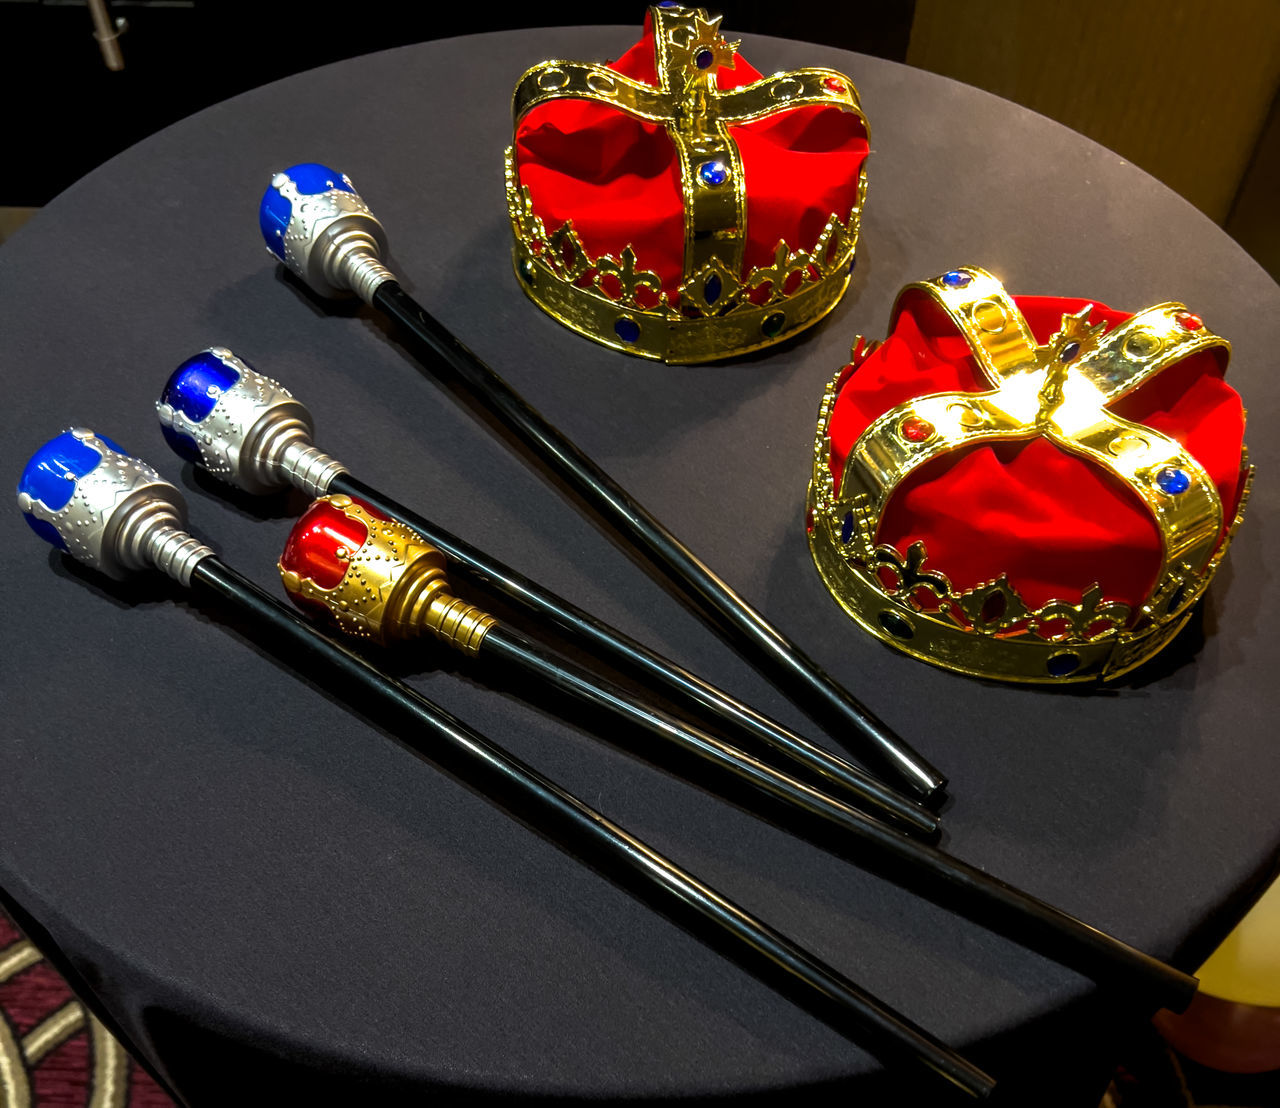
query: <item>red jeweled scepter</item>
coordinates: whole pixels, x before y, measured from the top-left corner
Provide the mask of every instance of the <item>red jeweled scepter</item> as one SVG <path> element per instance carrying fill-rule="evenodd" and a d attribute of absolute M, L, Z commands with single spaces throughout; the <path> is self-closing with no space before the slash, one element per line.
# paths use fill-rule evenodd
<path fill-rule="evenodd" d="M 190 590 L 198 600 L 229 612 L 261 642 L 295 668 L 342 695 L 407 738 L 429 736 L 428 757 L 683 928 L 884 1061 L 918 1067 L 980 1099 L 990 1094 L 995 1081 L 955 1052 L 859 988 L 854 983 L 505 750 L 340 643 L 333 641 L 230 567 L 185 530 L 185 503 L 179 491 L 149 466 L 88 429 L 71 429 L 47 443 L 31 457 L 18 483 L 18 505 L 37 535 L 89 566 L 119 580 L 138 570 L 159 569 Z"/>
<path fill-rule="evenodd" d="M 940 829 L 937 815 L 846 760 L 777 723 L 414 512 L 349 473 L 341 463 L 313 446 L 311 413 L 292 393 L 224 348 L 213 348 L 184 361 L 169 377 L 156 407 L 165 438 L 178 455 L 233 486 L 255 494 L 293 486 L 313 497 L 331 493 L 349 496 L 410 527 L 479 581 L 499 591 L 545 626 L 552 624 L 590 655 L 633 674 L 649 687 L 728 732 L 735 744 L 750 744 L 743 771 L 757 777 L 756 757 L 792 775 L 804 774 L 839 801 L 921 836 L 935 837 Z M 714 755 L 727 770 L 737 752 L 727 747 L 700 745 L 702 756 Z M 798 800 L 806 794 L 791 789 Z"/>
<path fill-rule="evenodd" d="M 342 495 L 318 499 L 294 525 L 279 565 L 285 589 L 302 609 L 323 614 L 347 635 L 388 647 L 422 636 L 436 638 L 470 656 L 502 662 L 593 705 L 605 707 L 657 733 L 687 731 L 686 725 L 640 703 L 629 703 L 626 694 L 539 647 L 454 595 L 445 576 L 443 556 L 412 530 Z M 797 816 L 818 817 L 812 831 L 801 821 L 800 832 L 825 849 L 850 859 L 1066 965 L 1104 981 L 1178 1007 L 1188 1001 L 1195 984 L 1189 977 L 1057 908 L 1007 884 L 962 861 L 825 798 L 800 792 L 789 798 L 791 819 L 778 819 L 779 825 L 793 830 Z M 694 731 L 684 741 L 701 741 Z"/>
<path fill-rule="evenodd" d="M 425 370 L 461 388 L 524 443 L 554 475 L 565 482 L 618 537 L 642 554 L 684 594 L 692 609 L 752 659 L 807 710 L 840 721 L 849 731 L 847 743 L 928 802 L 940 801 L 946 785 L 944 777 L 731 588 L 599 466 L 421 306 L 403 288 L 381 259 L 386 249 L 385 231 L 343 173 L 309 162 L 275 174 L 260 207 L 260 223 L 268 248 L 314 291 L 326 297 L 353 292 L 398 325 Z"/>

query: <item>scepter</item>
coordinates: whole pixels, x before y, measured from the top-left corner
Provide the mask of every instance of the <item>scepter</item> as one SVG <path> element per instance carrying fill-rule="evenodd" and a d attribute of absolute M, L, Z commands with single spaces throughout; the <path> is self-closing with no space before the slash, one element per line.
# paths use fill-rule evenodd
<path fill-rule="evenodd" d="M 315 447 L 310 410 L 278 382 L 264 376 L 226 348 L 213 348 L 181 363 L 166 382 L 156 407 L 163 434 L 177 455 L 233 486 L 256 495 L 291 486 L 314 498 L 330 493 L 348 496 L 409 527 L 484 584 L 492 586 L 540 622 L 551 622 L 588 653 L 632 672 L 686 708 L 708 715 L 766 759 L 771 754 L 808 771 L 852 806 L 926 837 L 937 836 L 940 821 L 933 813 L 841 757 L 814 744 L 596 618 L 351 475 L 343 464 Z"/>
<path fill-rule="evenodd" d="M 645 556 L 691 601 L 691 608 L 768 673 L 808 711 L 811 699 L 852 729 L 852 741 L 865 756 L 886 767 L 927 802 L 940 800 L 947 780 L 725 583 L 599 466 L 421 306 L 404 289 L 382 260 L 387 243 L 384 229 L 344 175 L 322 165 L 306 162 L 274 175 L 260 205 L 260 225 L 269 250 L 316 293 L 328 297 L 352 292 L 400 326 L 423 367 L 448 383 L 459 385 L 531 450 L 599 515 L 615 534 Z"/>
<path fill-rule="evenodd" d="M 616 691 L 592 687 L 590 678 L 565 661 L 546 654 L 507 627 L 452 595 L 445 575 L 443 557 L 411 529 L 377 515 L 344 495 L 317 499 L 292 528 L 278 566 L 287 593 L 306 612 L 324 612 L 342 633 L 386 647 L 432 635 L 468 655 L 502 659 L 590 703 L 612 707 Z M 811 820 L 798 831 L 821 848 L 882 874 L 901 885 L 1095 979 L 1143 990 L 1163 1005 L 1185 1006 L 1197 986 L 1192 978 L 1119 940 L 937 848 L 900 833 L 820 794 L 788 793 L 741 775 L 743 779 L 786 801 Z M 778 825 L 793 832 L 792 821 L 778 820 Z"/>
<path fill-rule="evenodd" d="M 186 505 L 179 491 L 145 463 L 90 430 L 76 428 L 53 439 L 33 454 L 19 481 L 17 502 L 31 528 L 42 538 L 87 565 L 119 580 L 140 569 L 159 569 L 202 600 L 229 611 L 265 643 L 287 642 L 291 649 L 283 660 L 298 669 L 302 662 L 344 691 L 359 693 L 378 706 L 402 734 L 431 735 L 431 759 L 522 819 L 678 924 L 710 942 L 722 954 L 886 1062 L 907 1062 L 942 1078 L 976 1098 L 990 1095 L 993 1079 L 903 1016 L 898 1014 L 800 946 L 762 922 L 591 807 L 421 695 L 323 634 L 220 560 L 212 550 L 185 531 Z"/>
<path fill-rule="evenodd" d="M 597 697 L 563 659 L 550 658 L 509 629 L 471 615 L 468 633 L 440 636 L 440 626 L 462 622 L 467 605 L 454 605 L 433 536 L 416 531 L 410 518 L 389 526 L 378 515 L 392 516 L 345 479 L 340 463 L 312 446 L 310 413 L 278 383 L 264 377 L 228 351 L 219 348 L 187 360 L 173 372 L 156 408 L 167 440 L 179 454 L 236 487 L 263 493 L 287 481 L 314 496 L 329 490 L 295 525 L 280 564 L 287 590 L 310 611 L 326 607 L 340 630 L 387 645 L 423 635 L 441 637 L 471 655 L 497 655 L 590 702 Z M 822 795 L 815 796 L 792 784 L 794 814 L 806 813 L 811 826 L 797 829 L 817 845 L 880 873 L 896 883 L 1090 976 L 1143 989 L 1170 1007 L 1187 1003 L 1195 981 L 1119 940 L 941 850 L 922 844 Z M 670 740 L 686 729 L 702 745 L 706 741 L 676 720 L 652 730 Z M 775 786 L 763 790 L 786 801 L 785 789 Z M 704 747 L 702 758 L 732 757 Z M 777 819 L 779 825 L 796 832 L 792 819 Z M 748 772 L 738 778 L 761 788 Z"/>

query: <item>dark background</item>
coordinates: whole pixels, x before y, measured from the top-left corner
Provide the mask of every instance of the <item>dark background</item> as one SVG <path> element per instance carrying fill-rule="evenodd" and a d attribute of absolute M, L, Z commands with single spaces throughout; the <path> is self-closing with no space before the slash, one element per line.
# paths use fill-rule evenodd
<path fill-rule="evenodd" d="M 1130 159 L 1195 204 L 1237 240 L 1274 277 L 1280 280 L 1280 224 L 1274 199 L 1280 192 L 1280 4 L 1269 0 L 1078 0 L 1031 4 L 1015 0 L 985 0 L 981 6 L 958 6 L 950 0 L 885 0 L 844 4 L 730 0 L 711 9 L 724 12 L 727 36 L 758 33 L 829 45 L 909 64 L 969 83 L 1046 114 Z M 518 27 L 610 24 L 640 27 L 645 4 L 564 0 L 511 7 L 369 0 L 116 0 L 111 10 L 129 25 L 119 42 L 126 68 L 111 73 L 102 61 L 85 0 L 0 0 L 0 109 L 7 155 L 0 163 L 0 242 L 70 183 L 134 142 L 204 107 L 279 78 L 342 59 L 415 42 Z"/>
<path fill-rule="evenodd" d="M 140 139 L 204 107 L 284 76 L 348 57 L 425 40 L 520 27 L 595 24 L 641 25 L 644 3 L 607 4 L 570 0 L 498 8 L 480 4 L 407 3 L 402 0 L 166 0 L 112 4 L 112 12 L 129 23 L 120 41 L 126 68 L 114 73 L 103 64 L 85 3 L 50 0 L 0 0 L 0 36 L 5 62 L 0 67 L 0 98 L 15 109 L 5 114 L 5 167 L 0 179 L 0 205 L 38 207 L 99 164 Z M 726 34 L 760 33 L 826 44 L 901 61 L 906 57 L 915 0 L 897 0 L 883 5 L 818 5 L 745 2 L 724 5 Z"/>

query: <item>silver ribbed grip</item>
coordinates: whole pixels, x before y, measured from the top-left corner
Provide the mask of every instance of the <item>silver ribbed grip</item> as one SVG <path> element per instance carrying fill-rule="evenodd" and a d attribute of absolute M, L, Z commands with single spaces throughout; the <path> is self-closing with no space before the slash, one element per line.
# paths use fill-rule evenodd
<path fill-rule="evenodd" d="M 186 587 L 190 585 L 192 572 L 197 562 L 215 553 L 184 530 L 184 521 L 170 502 L 156 498 L 138 502 L 130 508 L 117 533 L 116 557 L 123 568 L 132 570 L 156 568 Z"/>
<path fill-rule="evenodd" d="M 317 194 L 301 193 L 286 172 L 273 177 L 272 186 L 291 203 L 289 222 L 283 236 L 283 252 L 285 265 L 319 295 L 329 297 L 352 292 L 368 302 L 379 284 L 395 277 L 380 261 L 387 245 L 385 231 L 359 195 L 348 188 L 336 188 Z"/>
<path fill-rule="evenodd" d="M 370 303 L 378 286 L 387 281 L 396 279 L 394 275 L 381 261 L 379 244 L 373 237 L 361 230 L 348 230 L 323 245 L 325 250 L 323 261 L 325 278 L 334 286 L 350 290 L 366 303 Z"/>
<path fill-rule="evenodd" d="M 298 436 L 289 442 L 279 457 L 278 470 L 292 486 L 302 491 L 314 499 L 326 494 L 331 483 L 336 476 L 347 471 L 345 466 Z"/>
<path fill-rule="evenodd" d="M 324 495 L 335 476 L 348 470 L 341 463 L 316 448 L 312 443 L 313 425 L 309 410 L 278 382 L 262 375 L 226 348 L 214 347 L 205 353 L 235 372 L 235 382 L 220 392 L 212 409 L 198 421 L 162 400 L 156 404 L 161 424 L 187 437 L 199 456 L 199 461 L 214 477 L 252 493 L 261 494 L 292 485 L 314 498 Z"/>
<path fill-rule="evenodd" d="M 19 509 L 56 530 L 64 549 L 77 560 L 118 580 L 144 568 L 157 568 L 185 586 L 190 584 L 192 570 L 199 561 L 215 552 L 185 532 L 186 506 L 180 491 L 139 458 L 118 451 L 89 429 L 75 428 L 68 433 L 99 456 L 99 461 L 85 472 L 68 474 L 75 482 L 72 494 L 57 510 L 26 492 L 18 492 Z"/>

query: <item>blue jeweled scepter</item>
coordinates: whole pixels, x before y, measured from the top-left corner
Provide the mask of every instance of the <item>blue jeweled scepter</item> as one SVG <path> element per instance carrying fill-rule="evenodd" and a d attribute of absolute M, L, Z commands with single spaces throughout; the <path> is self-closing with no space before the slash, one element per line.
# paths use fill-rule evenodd
<path fill-rule="evenodd" d="M 482 583 L 492 586 L 539 621 L 552 623 L 592 656 L 614 664 L 668 695 L 682 706 L 728 728 L 736 741 L 747 740 L 756 756 L 785 761 L 787 771 L 807 770 L 820 785 L 860 810 L 925 837 L 937 836 L 940 821 L 933 813 L 837 755 L 814 744 L 534 582 L 351 475 L 342 464 L 312 445 L 313 425 L 309 410 L 278 382 L 262 375 L 226 348 L 212 348 L 185 361 L 171 375 L 156 406 L 164 437 L 179 455 L 230 485 L 257 494 L 292 486 L 314 498 L 330 494 L 350 496 L 407 525 Z"/>
<path fill-rule="evenodd" d="M 850 744 L 928 802 L 940 802 L 947 780 L 732 589 L 576 445 L 406 293 L 381 259 L 386 249 L 386 233 L 345 175 L 317 163 L 304 163 L 275 174 L 260 206 L 260 225 L 269 250 L 321 297 L 353 292 L 400 326 L 424 369 L 464 388 L 483 408 L 499 420 L 595 511 L 612 532 L 643 555 L 683 592 L 693 610 L 773 678 L 807 710 L 837 720 L 850 729 Z"/>
<path fill-rule="evenodd" d="M 887 1062 L 917 1066 L 977 1097 L 986 1097 L 995 1086 L 989 1076 L 792 941 L 748 913 L 582 801 L 340 643 L 335 642 L 231 568 L 185 530 L 185 504 L 179 491 L 146 464 L 90 430 L 72 429 L 47 442 L 29 460 L 18 483 L 18 503 L 29 525 L 40 537 L 89 566 L 117 579 L 147 568 L 159 569 L 190 590 L 198 599 L 231 611 L 266 647 L 278 651 L 290 665 L 353 699 L 407 738 L 429 734 L 431 759 L 648 904 L 820 1019 Z"/>
<path fill-rule="evenodd" d="M 764 791 L 788 806 L 769 818 L 779 826 L 1048 957 L 1107 984 L 1171 1006 L 1185 1005 L 1195 987 L 1192 979 L 1110 935 L 936 847 L 921 842 L 779 775 Z M 348 482 L 340 464 L 311 445 L 311 415 L 291 394 L 222 348 L 190 358 L 174 371 L 157 406 L 165 436 L 179 453 L 238 487 L 259 492 L 292 484 L 313 496 L 336 494 L 343 500 L 363 501 L 420 533 L 431 545 L 450 553 L 462 545 L 454 536 L 424 529 L 365 494 L 366 487 Z M 389 641 L 406 637 L 402 613 L 418 609 L 401 589 L 385 581 L 385 567 L 402 562 L 395 549 L 381 549 L 382 540 L 368 520 L 353 527 L 344 514 L 367 515 L 353 507 L 343 507 L 322 526 L 310 527 L 300 521 L 294 531 L 320 540 L 308 561 L 312 566 L 331 561 L 336 541 L 342 550 L 327 587 L 300 589 L 298 580 L 288 587 L 291 593 L 305 593 L 309 609 L 323 603 L 353 632 Z M 679 720 L 669 719 L 665 726 L 648 731 L 669 742 L 687 743 L 723 777 L 762 788 L 759 767 L 745 760 L 735 768 L 732 748 L 708 746 L 708 738 Z M 590 678 L 565 661 L 543 653 L 535 674 L 580 696 Z M 526 668 L 532 645 L 498 625 L 485 636 L 475 653 L 504 652 Z M 346 591 L 354 576 L 367 587 L 377 583 L 378 612 L 362 607 L 364 590 Z M 480 560 L 483 574 L 496 572 L 486 556 L 463 546 L 463 553 Z M 287 556 L 280 567 L 291 572 L 299 567 Z M 538 587 L 522 578 L 521 590 Z M 402 534 L 399 550 L 413 540 Z M 306 514 L 323 510 L 318 502 Z"/>

